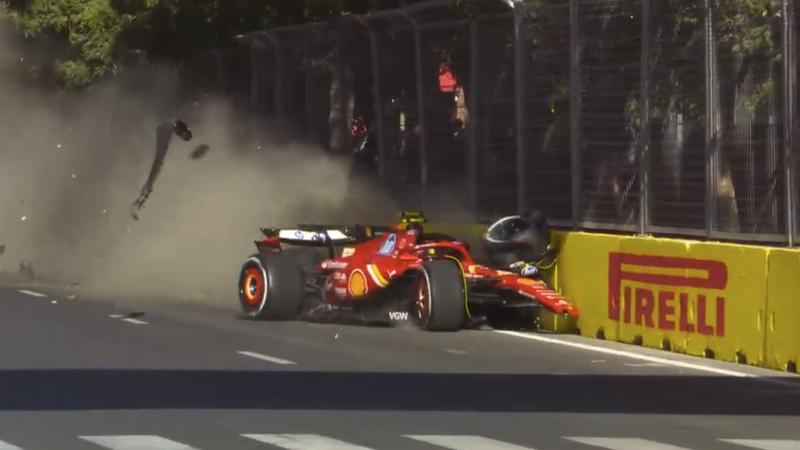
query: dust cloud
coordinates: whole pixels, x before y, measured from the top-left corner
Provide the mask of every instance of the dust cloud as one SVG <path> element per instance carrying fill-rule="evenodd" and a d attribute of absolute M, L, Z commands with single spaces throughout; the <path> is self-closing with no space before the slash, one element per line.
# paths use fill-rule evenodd
<path fill-rule="evenodd" d="M 78 295 L 126 301 L 194 302 L 236 308 L 236 282 L 241 261 L 256 250 L 252 241 L 261 238 L 259 226 L 290 226 L 300 222 L 365 222 L 396 219 L 397 208 L 366 181 L 351 178 L 349 161 L 332 158 L 323 150 L 287 135 L 281 127 L 235 109 L 227 99 L 206 96 L 179 98 L 175 69 L 163 67 L 147 67 L 144 83 L 124 83 L 125 72 L 80 94 L 43 89 L 26 81 L 33 59 L 53 49 L 22 47 L 7 25 L 0 24 L 0 245 L 6 245 L 0 264 L 6 276 L 17 273 L 19 261 L 30 261 L 39 279 L 57 285 L 78 284 Z M 138 221 L 131 219 L 130 210 L 149 172 L 155 153 L 156 127 L 176 117 L 185 118 L 195 134 L 191 142 L 173 139 L 160 175 Z M 195 151 L 202 143 L 208 146 L 200 159 Z"/>

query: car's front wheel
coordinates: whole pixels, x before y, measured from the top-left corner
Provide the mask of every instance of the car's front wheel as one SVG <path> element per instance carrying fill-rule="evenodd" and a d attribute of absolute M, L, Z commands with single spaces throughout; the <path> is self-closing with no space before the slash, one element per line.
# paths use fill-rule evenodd
<path fill-rule="evenodd" d="M 467 290 L 463 272 L 459 264 L 448 259 L 430 261 L 425 263 L 417 280 L 415 306 L 417 322 L 421 329 L 429 331 L 456 331 L 462 329 L 468 318 L 467 303 Z"/>

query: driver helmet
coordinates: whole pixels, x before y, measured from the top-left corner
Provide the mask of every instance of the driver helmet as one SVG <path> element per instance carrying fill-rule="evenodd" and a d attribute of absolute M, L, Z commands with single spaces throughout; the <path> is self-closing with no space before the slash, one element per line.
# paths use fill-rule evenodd
<path fill-rule="evenodd" d="M 527 214 L 503 217 L 489 226 L 483 237 L 483 241 L 488 255 L 493 263 L 506 267 L 518 262 L 533 262 L 541 258 L 547 252 L 549 244 L 549 231 L 546 220 L 538 210 Z"/>

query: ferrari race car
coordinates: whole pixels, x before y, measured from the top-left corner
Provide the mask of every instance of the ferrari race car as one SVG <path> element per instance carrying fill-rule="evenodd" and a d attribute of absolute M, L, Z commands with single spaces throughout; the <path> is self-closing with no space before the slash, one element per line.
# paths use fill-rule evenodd
<path fill-rule="evenodd" d="M 569 317 L 578 317 L 578 310 L 538 278 L 478 264 L 470 254 L 468 245 L 449 236 L 424 232 L 424 215 L 406 212 L 397 226 L 360 226 L 299 225 L 292 229 L 261 228 L 265 238 L 255 242 L 258 252 L 247 259 L 241 268 L 239 279 L 239 299 L 244 317 L 253 319 L 284 320 L 298 319 L 317 322 L 358 322 L 390 324 L 409 321 L 425 331 L 453 331 L 488 323 L 493 327 L 534 329 L 540 308 Z"/>

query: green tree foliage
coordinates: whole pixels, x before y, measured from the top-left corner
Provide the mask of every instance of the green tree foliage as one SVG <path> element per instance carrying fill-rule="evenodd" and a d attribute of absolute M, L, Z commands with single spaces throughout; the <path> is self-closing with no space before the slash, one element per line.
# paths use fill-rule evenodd
<path fill-rule="evenodd" d="M 151 60 L 180 59 L 196 51 L 226 42 L 237 34 L 278 25 L 286 25 L 327 19 L 345 12 L 362 13 L 372 9 L 402 6 L 407 3 L 401 0 L 385 1 L 373 0 L 140 0 L 0 0 L 0 4 L 7 9 L 6 13 L 16 24 L 21 34 L 26 37 L 54 36 L 64 39 L 68 44 L 66 52 L 54 61 L 54 68 L 65 86 L 72 88 L 83 87 L 108 73 L 115 59 L 130 49 L 144 50 Z"/>
<path fill-rule="evenodd" d="M 69 52 L 56 62 L 55 69 L 67 85 L 76 87 L 102 75 L 112 62 L 114 41 L 113 37 L 134 19 L 134 15 L 117 12 L 106 0 L 34 0 L 28 1 L 8 0 L 4 2 L 9 10 L 8 14 L 16 23 L 21 35 L 30 38 L 44 35 L 46 36 L 57 35 L 63 37 L 69 44 Z"/>

